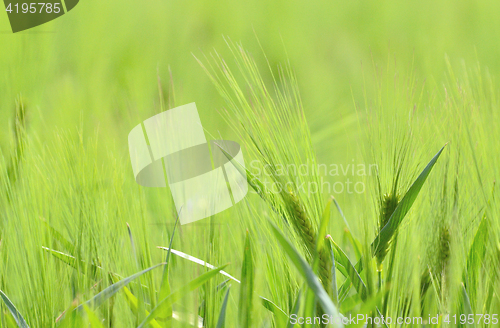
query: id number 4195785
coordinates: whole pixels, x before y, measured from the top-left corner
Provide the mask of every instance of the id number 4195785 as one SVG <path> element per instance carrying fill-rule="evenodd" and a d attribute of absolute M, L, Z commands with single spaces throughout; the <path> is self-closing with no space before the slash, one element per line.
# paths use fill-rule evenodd
<path fill-rule="evenodd" d="M 6 6 L 6 11 L 10 13 L 33 13 L 31 14 L 40 13 L 60 13 L 61 9 L 60 3 L 21 3 L 23 4 L 15 3 L 16 4 L 9 3 L 7 7 Z"/>

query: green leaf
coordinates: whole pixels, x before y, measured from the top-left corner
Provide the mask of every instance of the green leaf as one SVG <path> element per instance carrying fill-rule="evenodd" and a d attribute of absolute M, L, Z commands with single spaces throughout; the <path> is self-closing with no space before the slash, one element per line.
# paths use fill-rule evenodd
<path fill-rule="evenodd" d="M 472 315 L 475 319 L 475 314 L 472 310 L 469 298 L 465 287 L 463 283 L 461 285 L 463 301 L 463 309 L 464 313 L 467 317 L 470 315 Z M 471 325 L 467 319 L 466 326 L 470 328 L 475 327 L 474 321 Z"/>
<path fill-rule="evenodd" d="M 304 306 L 304 318 L 310 318 L 314 317 L 317 312 L 316 311 L 317 303 L 315 294 L 313 290 L 309 288 L 306 287 L 305 290 L 306 290 Z M 310 325 L 304 325 L 304 327 L 310 327 Z"/>
<path fill-rule="evenodd" d="M 271 223 L 271 228 L 277 239 L 300 274 L 305 280 L 308 286 L 314 293 L 324 312 L 334 317 L 335 327 L 342 327 L 343 325 L 339 324 L 339 313 L 332 301 L 314 273 L 312 269 L 293 246 L 282 234 L 275 225 Z"/>
<path fill-rule="evenodd" d="M 138 314 L 137 313 L 139 306 L 138 300 L 127 287 L 123 286 L 123 290 L 125 294 L 127 302 L 128 303 L 131 310 L 134 314 Z M 154 328 L 162 328 L 158 323 L 156 320 L 151 320 L 150 325 Z M 144 309 L 146 316 L 150 313 L 146 310 L 145 310 Z"/>
<path fill-rule="evenodd" d="M 476 268 L 480 267 L 480 263 L 481 263 L 485 254 L 486 249 L 486 245 L 488 234 L 488 220 L 483 216 L 482 220 L 477 230 L 472 244 L 469 251 L 467 260 L 467 264 L 468 272 L 472 272 Z"/>
<path fill-rule="evenodd" d="M 376 256 L 382 253 L 388 246 L 393 236 L 396 232 L 400 224 L 410 209 L 418 195 L 423 185 L 446 145 L 445 144 L 432 159 L 417 178 L 407 192 L 392 214 L 387 224 L 384 226 L 371 245 L 373 256 Z"/>
<path fill-rule="evenodd" d="M 364 327 L 366 320 L 367 316 L 376 308 L 377 304 L 379 304 L 383 297 L 385 293 L 385 292 L 382 291 L 372 296 L 364 302 L 359 311 L 356 315 L 352 316 L 364 315 L 362 316 L 366 319 L 364 320 L 360 320 L 355 324 L 349 327 L 358 328 Z"/>
<path fill-rule="evenodd" d="M 104 328 L 104 327 L 96 315 L 87 305 L 83 305 L 83 307 L 86 313 L 90 323 L 91 328 Z"/>
<path fill-rule="evenodd" d="M 288 321 L 288 317 L 284 311 L 274 303 L 268 299 L 261 296 L 260 297 L 260 298 L 264 307 L 274 314 L 275 322 L 275 326 L 278 327 L 284 327 Z"/>
<path fill-rule="evenodd" d="M 242 273 L 240 290 L 239 303 L 239 311 L 240 327 L 247 328 L 251 326 L 253 290 L 254 278 L 254 274 L 253 261 L 251 241 L 248 230 L 246 236 L 244 247 L 244 254 L 242 268 Z"/>
<path fill-rule="evenodd" d="M 344 231 L 344 235 L 347 236 L 348 239 L 353 247 L 353 248 L 355 252 L 356 258 L 360 259 L 362 256 L 362 250 L 361 252 L 362 247 L 361 244 L 358 239 L 355 238 L 352 234 L 350 230 L 346 229 Z"/>
<path fill-rule="evenodd" d="M 223 328 L 225 327 L 225 323 L 226 311 L 229 293 L 230 291 L 230 287 L 228 287 L 224 299 L 219 315 L 217 323 L 216 328 Z"/>
<path fill-rule="evenodd" d="M 16 322 L 17 326 L 20 328 L 29 328 L 25 320 L 14 305 L 10 300 L 5 294 L 4 292 L 0 290 L 0 296 L 5 304 L 6 304 L 7 308 L 13 317 Z"/>
<path fill-rule="evenodd" d="M 166 264 L 163 270 L 161 282 L 160 289 L 157 300 L 158 302 L 167 297 L 171 292 L 171 290 L 168 277 L 169 273 L 169 263 L 173 241 L 175 234 L 176 229 L 180 214 L 180 211 L 182 211 L 182 206 L 177 214 L 176 219 L 171 236 L 165 262 Z M 169 327 L 172 325 L 170 324 L 173 310 L 171 307 L 165 309 L 164 313 L 160 314 L 159 316 L 166 319 L 167 323 L 166 326 Z"/>
<path fill-rule="evenodd" d="M 359 294 L 362 300 L 366 300 L 367 295 L 367 291 L 366 286 L 359 274 L 347 256 L 339 246 L 335 243 L 331 237 L 329 238 L 334 254 L 335 260 L 347 270 L 348 276 L 353 283 L 356 290 Z"/>
<path fill-rule="evenodd" d="M 200 265 L 211 269 L 215 269 L 216 267 L 209 263 L 203 260 L 197 258 L 190 255 L 174 249 L 171 249 L 171 254 L 173 254 L 180 257 Z M 237 279 L 225 271 L 221 270 L 220 273 L 221 274 L 225 276 L 238 283 L 241 281 Z M 169 249 L 170 248 L 159 246 L 157 248 L 168 251 Z"/>
<path fill-rule="evenodd" d="M 331 202 L 332 204 L 333 197 L 331 197 L 329 201 L 328 201 L 326 205 L 321 219 L 320 226 L 317 237 L 317 242 L 316 240 L 317 245 L 316 249 L 318 252 L 322 249 L 325 242 L 326 232 L 330 221 L 331 213 Z"/>
<path fill-rule="evenodd" d="M 344 269 L 346 272 L 346 276 L 345 274 L 346 279 L 340 288 L 339 287 L 338 293 L 340 302 L 342 302 L 342 300 L 344 300 L 348 293 L 352 284 L 351 280 L 345 269 Z M 358 273 L 358 274 L 362 272 L 363 268 L 363 263 L 360 259 L 354 267 Z M 338 265 L 337 268 L 341 267 L 341 265 Z"/>
<path fill-rule="evenodd" d="M 161 263 L 151 267 L 134 274 L 113 284 L 102 291 L 93 297 L 93 298 L 86 302 L 84 304 L 92 308 L 95 308 L 101 305 L 105 301 L 115 294 L 125 286 L 137 278 L 150 271 L 166 263 Z M 83 306 L 83 304 L 76 309 L 81 310 Z"/>
<path fill-rule="evenodd" d="M 58 241 L 70 254 L 74 254 L 75 246 L 68 240 L 58 231 L 49 224 L 44 218 L 40 218 L 42 222 L 46 227 L 49 231 L 52 237 Z"/>
<path fill-rule="evenodd" d="M 70 307 L 65 311 L 63 313 L 61 316 L 60 315 L 56 321 L 57 323 L 60 319 L 60 321 L 57 327 L 60 328 L 77 328 L 84 327 L 85 325 L 82 315 L 76 311 L 73 311 L 76 309 L 77 303 L 78 305 L 77 300 L 73 300 L 73 301 Z"/>
<path fill-rule="evenodd" d="M 331 285 L 332 291 L 332 295 L 334 304 L 338 307 L 339 305 L 339 297 L 337 288 L 336 275 L 336 264 L 334 259 L 332 262 L 332 273 L 331 271 L 332 277 L 332 287 Z M 334 258 L 333 251 L 332 252 L 332 258 Z"/>
<path fill-rule="evenodd" d="M 228 265 L 223 266 L 209 271 L 199 276 L 169 295 L 157 304 L 157 305 L 145 319 L 138 327 L 139 328 L 145 327 L 145 326 L 159 315 L 166 309 L 172 306 L 172 304 L 184 296 L 188 293 L 196 289 L 201 286 L 209 280 L 217 275 L 221 270 Z"/>
<path fill-rule="evenodd" d="M 82 267 L 88 266 L 88 267 L 93 279 L 96 280 L 97 278 L 97 272 L 102 270 L 101 267 L 92 263 L 88 263 L 82 260 L 78 261 L 80 262 L 80 268 L 75 257 L 71 255 L 42 246 L 42 248 L 53 256 L 70 266 L 79 272 L 83 274 L 85 272 L 81 272 L 80 269 Z"/>
<path fill-rule="evenodd" d="M 290 316 L 295 315 L 295 316 L 299 314 L 298 313 L 300 308 L 300 306 L 301 290 L 299 290 L 293 309 L 292 314 L 291 312 Z M 288 323 L 287 328 L 293 328 L 294 324 L 293 325 L 292 321 L 291 319 Z"/>

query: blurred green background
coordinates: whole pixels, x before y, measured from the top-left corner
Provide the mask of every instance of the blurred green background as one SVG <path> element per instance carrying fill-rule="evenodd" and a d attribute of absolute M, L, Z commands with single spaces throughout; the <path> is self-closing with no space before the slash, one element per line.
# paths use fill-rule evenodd
<path fill-rule="evenodd" d="M 354 102 L 364 102 L 363 93 L 373 88 L 374 80 L 369 77 L 375 66 L 397 65 L 401 71 L 413 70 L 416 81 L 430 81 L 436 92 L 444 92 L 440 86 L 446 74 L 445 55 L 449 56 L 452 64 L 479 62 L 494 74 L 500 69 L 500 3 L 496 1 L 423 1 L 415 2 L 373 1 L 257 1 L 247 2 L 225 1 L 102 1 L 82 0 L 74 10 L 56 20 L 23 32 L 12 34 L 6 13 L 0 15 L 0 114 L 1 130 L 0 145 L 4 153 L 10 144 L 9 123 L 13 116 L 14 100 L 21 93 L 31 108 L 38 109 L 29 113 L 29 127 L 44 141 L 50 140 L 54 129 L 82 126 L 85 132 L 93 132 L 100 127 L 101 142 L 115 144 L 125 154 L 127 150 L 126 135 L 134 125 L 158 111 L 157 73 L 167 84 L 169 66 L 175 83 L 177 105 L 196 101 L 203 122 L 209 131 L 226 133 L 226 125 L 216 111 L 224 104 L 193 56 L 209 55 L 215 49 L 227 59 L 229 52 L 223 37 L 240 42 L 263 64 L 263 55 L 258 40 L 273 68 L 289 59 L 297 75 L 309 124 L 314 133 L 321 162 L 341 162 L 354 156 L 350 147 L 339 150 L 339 145 L 348 145 L 358 131 L 353 119 Z M 342 131 L 329 129 L 327 122 L 344 122 Z"/>

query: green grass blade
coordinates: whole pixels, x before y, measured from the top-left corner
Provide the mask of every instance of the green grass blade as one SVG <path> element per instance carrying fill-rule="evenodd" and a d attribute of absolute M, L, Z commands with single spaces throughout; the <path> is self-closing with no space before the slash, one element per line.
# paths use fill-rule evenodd
<path fill-rule="evenodd" d="M 288 317 L 286 313 L 279 307 L 274 303 L 268 299 L 261 296 L 260 297 L 260 298 L 264 307 L 268 310 L 274 314 L 275 322 L 277 327 L 281 327 L 285 326 L 288 320 Z"/>
<path fill-rule="evenodd" d="M 58 241 L 70 254 L 74 254 L 75 246 L 58 231 L 49 224 L 45 219 L 46 218 L 39 218 L 49 231 L 52 237 Z"/>
<path fill-rule="evenodd" d="M 60 328 L 75 328 L 84 327 L 85 325 L 81 312 L 79 313 L 75 311 L 77 305 L 77 301 L 75 300 L 74 299 L 71 305 L 67 310 L 63 312 L 63 314 L 56 319 L 56 323 L 58 323 L 57 327 Z"/>
<path fill-rule="evenodd" d="M 468 270 L 472 270 L 479 267 L 485 254 L 486 248 L 485 246 L 488 238 L 488 220 L 484 217 L 483 217 L 474 237 L 473 242 L 471 246 L 468 254 L 467 265 Z"/>
<path fill-rule="evenodd" d="M 167 297 L 171 293 L 171 289 L 168 277 L 169 273 L 169 264 L 171 253 L 172 246 L 174 237 L 180 214 L 182 206 L 177 214 L 176 219 L 171 236 L 165 262 L 166 264 L 163 270 L 161 283 L 160 286 L 160 290 L 158 294 L 157 301 L 158 302 Z M 171 321 L 173 310 L 171 307 L 165 308 L 165 312 L 159 315 L 163 318 L 167 321 L 166 327 L 171 327 Z"/>
<path fill-rule="evenodd" d="M 292 312 L 290 315 L 290 316 L 294 315 L 294 316 L 298 315 L 300 308 L 301 290 L 299 290 Z M 291 320 L 288 323 L 287 328 L 293 328 L 294 325 Z"/>
<path fill-rule="evenodd" d="M 209 263 L 203 260 L 202 260 L 190 255 L 174 249 L 171 249 L 171 253 L 175 255 L 200 265 L 211 269 L 215 269 L 216 267 Z M 225 276 L 238 283 L 240 283 L 240 280 L 239 280 L 228 273 L 222 270 L 219 273 Z M 159 249 L 165 250 L 169 251 L 169 248 L 165 247 L 158 246 Z"/>
<path fill-rule="evenodd" d="M 76 258 L 68 254 L 48 248 L 44 246 L 42 246 L 42 250 L 43 249 L 61 261 L 70 266 L 76 269 L 77 269 L 76 260 Z M 83 262 L 82 264 L 85 262 L 81 261 Z"/>
<path fill-rule="evenodd" d="M 222 146 L 217 143 L 215 143 L 220 149 L 226 157 L 234 166 L 242 176 L 246 178 L 248 183 L 254 190 L 274 211 L 279 212 L 279 211 L 276 205 L 276 201 L 273 196 L 274 194 L 267 188 L 265 184 L 261 182 L 257 176 L 256 176 L 250 171 L 230 155 Z"/>
<path fill-rule="evenodd" d="M 332 262 L 332 273 L 331 271 L 332 277 L 332 295 L 334 304 L 338 307 L 339 305 L 339 297 L 337 288 L 336 275 L 336 264 L 334 259 Z M 334 258 L 333 251 L 331 251 L 332 255 L 332 258 Z"/>
<path fill-rule="evenodd" d="M 359 241 L 352 235 L 351 230 L 343 212 L 339 204 L 335 198 L 333 196 L 333 201 L 344 222 L 346 226 L 346 229 L 344 229 L 344 232 L 353 247 L 356 254 L 357 258 L 361 258 L 361 245 Z"/>
<path fill-rule="evenodd" d="M 164 309 L 171 307 L 173 303 L 174 303 L 188 293 L 196 289 L 201 286 L 209 280 L 216 276 L 221 270 L 228 265 L 223 266 L 209 271 L 199 276 L 177 290 L 173 292 L 157 304 L 157 305 L 138 327 L 139 328 L 145 327 L 148 324 L 159 315 L 163 313 Z"/>
<path fill-rule="evenodd" d="M 158 300 L 159 301 L 166 297 L 166 296 L 170 294 L 170 287 L 168 279 L 168 275 L 169 261 L 171 254 L 172 245 L 177 225 L 179 218 L 180 211 L 179 211 L 174 225 L 170 240 L 165 262 L 166 264 L 163 271 L 162 278 Z"/>
<path fill-rule="evenodd" d="M 100 321 L 95 313 L 86 305 L 83 306 L 83 307 L 88 318 L 90 325 L 91 328 L 104 328 L 103 324 Z"/>
<path fill-rule="evenodd" d="M 0 296 L 11 314 L 16 322 L 18 327 L 21 328 L 29 328 L 29 327 L 26 322 L 22 315 L 21 315 L 15 306 L 6 295 L 3 291 L 0 290 Z"/>
<path fill-rule="evenodd" d="M 466 327 L 471 328 L 475 328 L 475 323 L 474 325 L 476 315 L 475 314 L 472 310 L 469 297 L 468 296 L 466 289 L 463 283 L 461 285 L 463 304 L 463 309 L 464 313 L 467 317 L 468 318 L 470 314 L 474 317 L 474 321 L 471 325 L 467 319 L 466 323 Z"/>
<path fill-rule="evenodd" d="M 123 290 L 125 294 L 127 302 L 131 310 L 135 315 L 139 309 L 139 305 L 138 300 L 126 286 L 125 287 L 124 285 Z M 151 320 L 150 325 L 154 328 L 162 328 L 158 323 L 156 320 Z M 150 313 L 146 310 L 145 310 L 144 309 L 146 316 Z"/>
<path fill-rule="evenodd" d="M 242 273 L 240 290 L 239 303 L 239 312 L 240 326 L 244 328 L 251 327 L 253 296 L 254 275 L 253 260 L 251 240 L 247 230 L 246 237 L 244 247 L 244 254 L 242 268 Z"/>
<path fill-rule="evenodd" d="M 335 243 L 331 237 L 328 238 L 332 246 L 333 251 L 335 260 L 345 268 L 348 274 L 348 276 L 352 282 L 357 292 L 359 293 L 362 300 L 366 300 L 367 295 L 367 291 L 366 286 L 359 274 L 347 256 L 341 248 Z"/>
<path fill-rule="evenodd" d="M 311 318 L 315 316 L 317 307 L 317 303 L 315 295 L 313 290 L 309 288 L 306 288 L 305 298 L 304 305 L 304 309 L 303 314 L 304 318 Z M 307 327 L 311 327 L 308 325 L 304 326 Z"/>
<path fill-rule="evenodd" d="M 282 234 L 275 225 L 271 224 L 271 229 L 280 244 L 300 274 L 305 280 L 307 282 L 308 286 L 314 293 L 324 312 L 327 314 L 334 316 L 334 322 L 338 322 L 339 313 L 337 309 L 319 281 L 318 277 L 314 274 L 312 269 L 293 246 Z M 343 325 L 336 325 L 342 327 Z"/>
<path fill-rule="evenodd" d="M 335 203 L 336 207 L 340 214 L 347 228 L 350 232 L 350 228 L 346 218 L 345 217 L 345 216 L 340 206 L 335 198 L 333 196 L 334 205 Z"/>
<path fill-rule="evenodd" d="M 323 247 L 325 242 L 326 232 L 330 221 L 331 213 L 331 205 L 333 198 L 332 196 L 329 201 L 328 201 L 326 205 L 321 219 L 320 226 L 317 237 L 317 242 L 316 240 L 317 245 L 316 250 L 319 252 Z"/>
<path fill-rule="evenodd" d="M 216 328 L 224 328 L 225 326 L 226 311 L 229 294 L 230 291 L 230 287 L 228 287 L 224 299 L 219 315 L 217 323 Z"/>
<path fill-rule="evenodd" d="M 378 293 L 376 294 L 367 299 L 360 308 L 359 312 L 355 314 L 357 315 L 355 316 L 361 315 L 365 318 L 375 309 L 382 299 L 384 295 L 383 291 Z M 357 328 L 361 328 L 365 326 L 365 321 L 364 320 L 360 320 L 355 324 L 349 327 Z"/>
<path fill-rule="evenodd" d="M 108 299 L 119 291 L 125 286 L 137 278 L 150 271 L 166 263 L 161 263 L 136 273 L 111 285 L 96 295 L 91 299 L 84 303 L 86 305 L 92 308 L 95 308 L 99 306 Z M 76 309 L 81 310 L 83 306 L 83 304 Z"/>
<path fill-rule="evenodd" d="M 93 279 L 97 281 L 97 272 L 104 270 L 99 266 L 92 263 L 88 263 L 82 260 L 79 260 L 79 264 L 74 256 L 42 246 L 42 250 L 43 249 L 50 254 L 64 263 L 70 266 L 82 274 L 86 273 L 79 270 L 83 267 L 88 267 L 88 269 L 91 274 Z M 113 274 L 115 276 L 119 276 L 114 274 Z"/>
<path fill-rule="evenodd" d="M 215 143 L 227 158 L 239 172 L 242 176 L 246 177 L 249 184 L 262 198 L 266 199 L 265 195 L 271 194 L 267 190 L 266 186 L 254 175 L 246 168 L 225 150 L 222 146 L 217 143 Z"/>
<path fill-rule="evenodd" d="M 400 224 L 410 209 L 418 195 L 423 185 L 446 145 L 445 144 L 431 160 L 417 178 L 407 192 L 391 216 L 387 224 L 382 229 L 373 242 L 371 246 L 372 248 L 373 256 L 376 256 L 388 247 L 390 241 L 397 230 Z"/>
<path fill-rule="evenodd" d="M 339 287 L 338 293 L 340 302 L 346 298 L 349 291 L 352 285 L 352 282 L 346 270 L 346 276 L 345 274 L 346 279 L 340 288 Z M 358 273 L 359 274 L 362 272 L 363 268 L 363 262 L 360 260 L 354 267 Z M 341 267 L 339 264 L 336 268 Z"/>

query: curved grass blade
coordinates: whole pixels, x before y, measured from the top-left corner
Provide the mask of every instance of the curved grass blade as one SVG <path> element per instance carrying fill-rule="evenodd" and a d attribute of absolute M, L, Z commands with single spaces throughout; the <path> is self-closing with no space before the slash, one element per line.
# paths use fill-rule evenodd
<path fill-rule="evenodd" d="M 220 311 L 219 316 L 217 323 L 216 328 L 224 328 L 225 326 L 225 321 L 226 311 L 229 293 L 230 292 L 230 288 L 229 286 L 226 292 L 222 306 Z"/>
<path fill-rule="evenodd" d="M 352 285 L 351 279 L 350 278 L 348 274 L 345 275 L 346 279 L 340 288 L 339 287 L 338 293 L 340 302 L 341 302 L 346 298 L 349 291 Z M 363 268 L 363 263 L 360 259 L 354 267 L 358 273 L 358 274 L 362 272 Z M 340 264 L 337 268 L 340 266 L 341 268 Z"/>
<path fill-rule="evenodd" d="M 244 254 L 242 268 L 242 273 L 240 290 L 239 303 L 239 310 L 240 326 L 244 328 L 251 327 L 253 296 L 254 275 L 253 260 L 251 241 L 250 240 L 249 233 L 247 230 L 246 237 L 244 247 Z"/>
<path fill-rule="evenodd" d="M 314 293 L 324 312 L 334 317 L 335 327 L 343 327 L 339 318 L 340 315 L 337 309 L 319 281 L 318 277 L 314 274 L 312 269 L 293 246 L 282 234 L 275 225 L 271 223 L 271 229 L 278 241 L 285 251 L 300 274 L 305 280 L 307 282 L 308 286 Z"/>
<path fill-rule="evenodd" d="M 86 302 L 84 304 L 92 308 L 95 308 L 99 306 L 105 301 L 131 282 L 137 278 L 150 271 L 156 268 L 165 264 L 166 263 L 161 263 L 136 273 L 111 285 L 93 297 L 93 298 Z M 83 304 L 79 306 L 78 305 L 77 310 L 82 310 Z"/>
<path fill-rule="evenodd" d="M 394 211 L 386 225 L 382 229 L 373 242 L 371 246 L 372 250 L 372 255 L 376 256 L 382 253 L 388 247 L 391 240 L 398 228 L 400 224 L 410 209 L 418 195 L 423 185 L 446 145 L 445 144 L 431 160 L 413 183 L 403 198 Z"/>
<path fill-rule="evenodd" d="M 276 323 L 276 327 L 284 327 L 288 321 L 288 317 L 286 313 L 274 303 L 268 299 L 261 296 L 260 297 L 260 298 L 264 307 L 268 310 L 274 314 L 275 321 Z"/>
<path fill-rule="evenodd" d="M 209 263 L 197 258 L 190 255 L 174 249 L 173 250 L 172 248 L 171 253 L 188 260 L 192 262 L 211 269 L 215 269 L 216 267 Z M 232 280 L 238 283 L 242 282 L 225 271 L 221 270 L 220 273 L 221 274 L 229 278 L 218 286 L 217 288 L 218 290 L 228 283 L 228 282 Z M 158 246 L 159 249 L 168 250 L 168 248 L 164 247 Z M 278 307 L 279 312 L 284 313 L 285 313 L 282 309 Z M 266 299 L 264 297 L 260 296 L 262 299 Z M 275 303 L 272 304 L 277 307 Z"/>
<path fill-rule="evenodd" d="M 215 269 L 216 267 L 209 263 L 197 258 L 190 255 L 174 249 L 171 249 L 171 253 L 188 260 L 211 269 Z M 237 279 L 226 272 L 221 270 L 220 273 L 221 274 L 233 280 L 238 283 L 241 281 Z M 165 250 L 169 251 L 169 248 L 158 246 L 159 249 Z"/>
<path fill-rule="evenodd" d="M 42 246 L 42 250 L 43 249 L 64 263 L 70 266 L 76 270 L 80 273 L 85 274 L 85 270 L 83 273 L 80 269 L 83 267 L 88 267 L 88 271 L 91 275 L 94 280 L 97 280 L 97 273 L 103 270 L 101 267 L 93 263 L 88 263 L 82 260 L 77 261 L 77 260 L 74 256 Z"/>
<path fill-rule="evenodd" d="M 347 256 L 339 246 L 335 243 L 331 237 L 329 237 L 329 240 L 332 246 L 332 247 L 336 261 L 346 269 L 348 276 L 352 282 L 357 292 L 359 293 L 362 300 L 365 301 L 367 296 L 367 291 L 366 286 L 359 274 Z"/>
<path fill-rule="evenodd" d="M 154 319 L 159 315 L 166 309 L 172 306 L 172 304 L 190 292 L 193 291 L 217 275 L 221 270 L 228 265 L 223 266 L 209 271 L 199 276 L 169 295 L 158 303 L 157 305 L 138 327 L 139 328 L 145 327 L 150 321 Z"/>
<path fill-rule="evenodd" d="M 86 305 L 83 306 L 83 307 L 90 323 L 90 327 L 93 328 L 104 328 L 104 327 L 94 312 Z"/>
<path fill-rule="evenodd" d="M 133 313 L 136 314 L 139 308 L 139 305 L 138 300 L 126 286 L 122 287 L 126 297 L 126 299 L 128 304 Z M 162 328 L 158 323 L 156 320 L 151 320 L 150 325 L 154 328 Z M 145 310 L 144 309 L 146 316 L 150 313 L 146 310 Z"/>
<path fill-rule="evenodd" d="M 58 241 L 70 254 L 74 254 L 75 246 L 67 239 L 57 230 L 50 225 L 46 220 L 45 218 L 41 217 L 40 218 L 41 222 L 45 225 L 52 237 Z"/>
<path fill-rule="evenodd" d="M 82 314 L 75 311 L 74 310 L 76 309 L 77 305 L 78 304 L 76 298 L 72 303 L 70 307 L 66 310 L 56 319 L 56 323 L 58 323 L 57 327 L 60 328 L 67 328 L 84 327 L 85 325 Z"/>
<path fill-rule="evenodd" d="M 14 305 L 6 295 L 3 291 L 0 290 L 0 296 L 7 307 L 9 311 L 13 317 L 16 323 L 19 328 L 29 328 L 25 320 Z"/>

